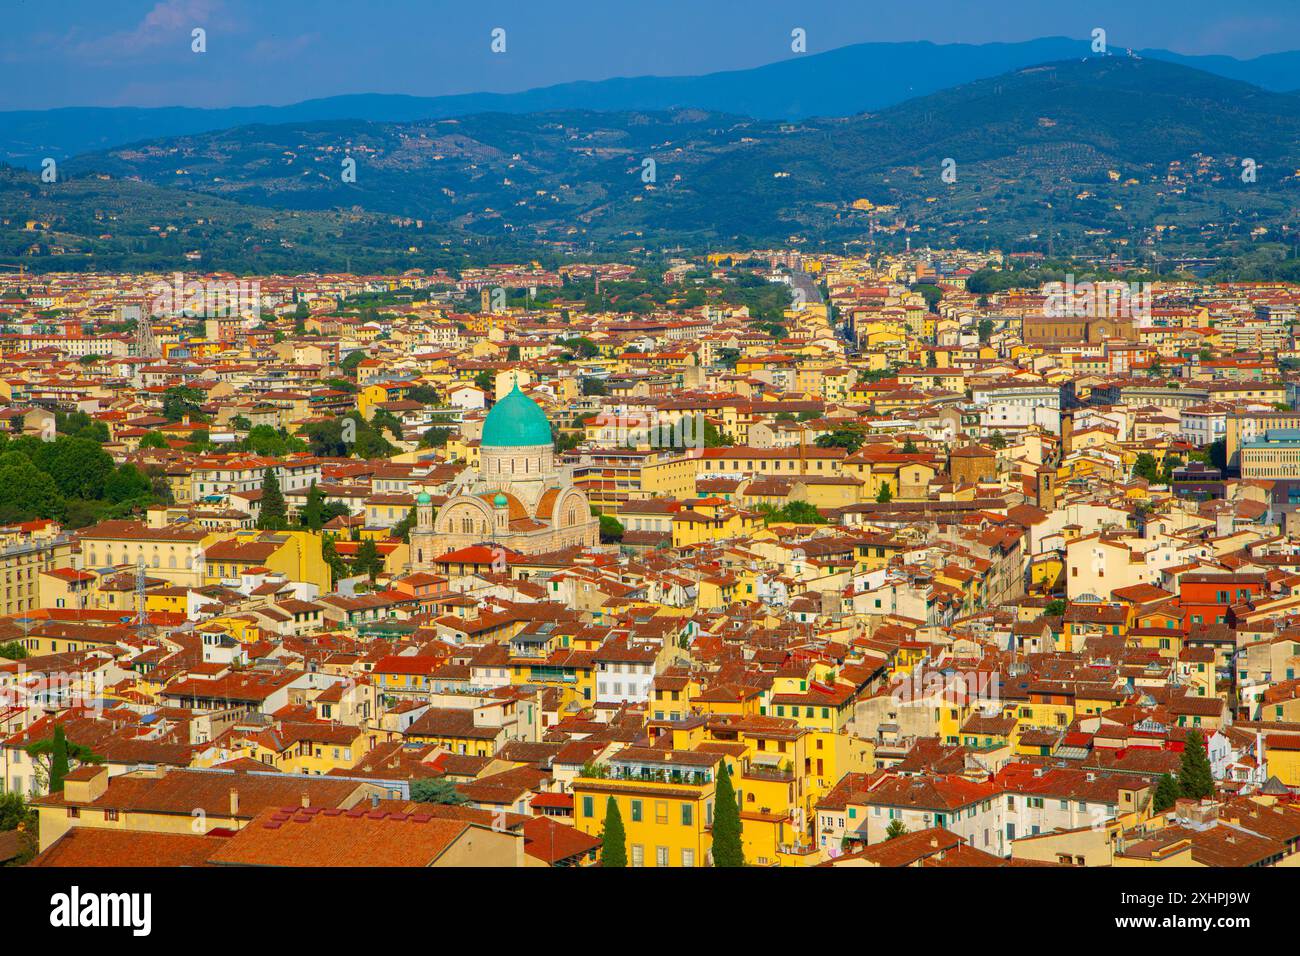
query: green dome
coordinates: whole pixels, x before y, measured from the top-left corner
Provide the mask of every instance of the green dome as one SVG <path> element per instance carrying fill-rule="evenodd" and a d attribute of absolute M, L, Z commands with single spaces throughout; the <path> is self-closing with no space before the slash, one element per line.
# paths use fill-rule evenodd
<path fill-rule="evenodd" d="M 498 492 L 494 499 L 494 505 L 499 508 L 503 508 L 508 506 L 508 498 L 502 493 Z"/>
<path fill-rule="evenodd" d="M 553 442 L 549 421 L 540 407 L 520 390 L 516 381 L 513 389 L 489 411 L 484 423 L 481 440 L 481 448 L 549 445 Z"/>
<path fill-rule="evenodd" d="M 430 495 L 426 492 L 421 492 L 416 497 L 417 504 L 429 504 L 432 500 Z"/>

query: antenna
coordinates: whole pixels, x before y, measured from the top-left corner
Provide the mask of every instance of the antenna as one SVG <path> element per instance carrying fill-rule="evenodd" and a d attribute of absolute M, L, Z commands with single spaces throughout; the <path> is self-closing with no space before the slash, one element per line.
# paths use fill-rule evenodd
<path fill-rule="evenodd" d="M 143 633 L 149 626 L 146 604 L 146 585 L 145 566 L 142 554 L 137 560 L 137 565 L 135 579 L 135 592 L 136 612 L 134 624 L 138 632 Z"/>

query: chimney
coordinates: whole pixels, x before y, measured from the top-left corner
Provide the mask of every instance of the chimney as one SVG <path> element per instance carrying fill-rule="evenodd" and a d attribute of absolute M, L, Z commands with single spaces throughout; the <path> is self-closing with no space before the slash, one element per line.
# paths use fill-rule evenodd
<path fill-rule="evenodd" d="M 237 816 L 239 812 L 239 791 L 235 788 L 231 788 L 229 792 L 229 796 L 230 816 Z"/>
<path fill-rule="evenodd" d="M 300 803 L 301 807 L 306 808 L 310 807 L 310 800 L 308 792 L 304 791 L 301 794 Z"/>
<path fill-rule="evenodd" d="M 373 809 L 378 809 L 380 804 L 380 796 L 377 794 L 371 794 L 370 799 L 370 804 Z"/>

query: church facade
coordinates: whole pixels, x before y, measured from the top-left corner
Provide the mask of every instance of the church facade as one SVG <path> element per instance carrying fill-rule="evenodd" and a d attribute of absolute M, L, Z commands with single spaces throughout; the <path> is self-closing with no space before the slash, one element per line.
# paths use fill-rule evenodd
<path fill-rule="evenodd" d="M 413 568 L 431 568 L 435 559 L 446 552 L 477 544 L 493 544 L 524 554 L 546 553 L 574 546 L 593 546 L 599 542 L 599 519 L 591 515 L 587 494 L 573 484 L 570 470 L 556 465 L 550 424 L 541 408 L 521 391 L 517 385 L 491 409 L 484 423 L 480 447 L 481 465 L 478 473 L 466 473 L 436 516 L 428 494 L 416 496 L 416 523 L 409 536 Z"/>

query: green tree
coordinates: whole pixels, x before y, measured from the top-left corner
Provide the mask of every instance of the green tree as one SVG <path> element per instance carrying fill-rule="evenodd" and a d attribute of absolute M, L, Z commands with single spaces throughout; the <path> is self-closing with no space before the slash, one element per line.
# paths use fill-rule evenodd
<path fill-rule="evenodd" d="M 410 781 L 409 787 L 410 799 L 415 802 L 448 805 L 459 805 L 467 803 L 468 799 L 458 791 L 453 781 L 443 778 L 423 778 Z"/>
<path fill-rule="evenodd" d="M 614 797 L 610 796 L 607 801 L 606 815 L 600 837 L 601 843 L 599 865 L 603 867 L 627 867 L 626 841 L 624 827 L 618 805 Z"/>
<path fill-rule="evenodd" d="M 790 500 L 779 512 L 779 520 L 801 524 L 817 524 L 824 523 L 826 519 L 815 506 L 808 502 L 800 500 Z"/>
<path fill-rule="evenodd" d="M 409 543 L 411 531 L 417 522 L 418 518 L 416 507 L 412 506 L 407 513 L 393 528 L 391 532 L 392 536 Z"/>
<path fill-rule="evenodd" d="M 864 442 L 864 438 L 861 432 L 853 429 L 835 429 L 828 433 L 817 437 L 815 444 L 820 448 L 843 448 L 851 454 L 859 450 Z"/>
<path fill-rule="evenodd" d="M 337 551 L 335 544 L 335 535 L 327 533 L 323 535 L 322 548 L 322 558 L 331 570 L 331 576 L 336 581 L 349 577 L 351 572 L 347 562 Z"/>
<path fill-rule="evenodd" d="M 903 454 L 918 454 L 918 449 L 914 441 L 909 438 L 904 444 L 901 450 Z"/>
<path fill-rule="evenodd" d="M 1007 445 L 1007 441 L 1004 435 L 1000 432 L 994 432 L 990 439 L 989 444 L 992 449 L 997 450 L 1005 449 Z"/>
<path fill-rule="evenodd" d="M 741 835 L 741 824 L 738 805 L 728 769 L 725 760 L 720 765 L 717 776 L 713 830 L 713 861 L 715 867 L 740 867 L 745 865 Z"/>
<path fill-rule="evenodd" d="M 1223 439 L 1218 439 L 1207 446 L 1207 455 L 1209 463 L 1214 467 L 1222 471 L 1227 468 L 1226 441 Z"/>
<path fill-rule="evenodd" d="M 203 392 L 192 387 L 183 385 L 170 388 L 164 392 L 162 413 L 169 421 L 178 422 L 183 420 L 187 416 L 192 420 L 202 420 L 201 404 L 205 397 Z"/>
<path fill-rule="evenodd" d="M 27 746 L 26 752 L 39 761 L 44 760 L 44 767 L 48 781 L 48 790 L 52 793 L 63 790 L 64 780 L 71 768 L 72 761 L 82 764 L 102 763 L 104 758 L 94 752 L 89 748 L 68 740 L 62 725 L 56 725 L 52 737 L 37 741 Z"/>
<path fill-rule="evenodd" d="M 909 832 L 908 829 L 901 819 L 896 818 L 889 823 L 885 832 L 887 840 L 893 840 Z"/>
<path fill-rule="evenodd" d="M 387 429 L 396 441 L 402 440 L 402 430 L 400 421 L 388 410 L 380 408 L 375 411 L 370 423 L 378 433 L 382 435 L 383 430 Z"/>
<path fill-rule="evenodd" d="M 994 326 L 992 320 L 986 318 L 980 320 L 977 325 L 978 340 L 982 343 L 988 342 L 991 338 Z"/>
<path fill-rule="evenodd" d="M 59 518 L 65 513 L 66 503 L 54 480 L 22 454 L 15 452 L 0 454 L 0 521 L 9 522 L 24 521 L 36 518 Z"/>
<path fill-rule="evenodd" d="M 362 540 L 352 569 L 354 574 L 366 574 L 373 583 L 384 568 L 384 561 L 378 550 L 374 537 L 367 537 Z"/>
<path fill-rule="evenodd" d="M 1199 731 L 1191 730 L 1186 735 L 1179 773 L 1178 782 L 1181 795 L 1188 798 L 1199 799 L 1214 796 L 1215 788 L 1211 766 L 1205 749 L 1203 737 Z"/>
<path fill-rule="evenodd" d="M 1161 476 L 1159 467 L 1154 456 L 1147 452 L 1142 452 L 1137 456 L 1132 469 L 1133 476 L 1142 478 L 1151 483 L 1158 483 Z"/>
<path fill-rule="evenodd" d="M 616 519 L 611 516 L 601 514 L 599 518 L 600 526 L 600 539 L 602 543 L 615 543 L 622 540 L 624 533 L 624 526 Z"/>
<path fill-rule="evenodd" d="M 162 433 L 155 431 L 150 431 L 141 438 L 138 448 L 143 449 L 166 449 L 168 445 L 166 437 Z"/>
<path fill-rule="evenodd" d="M 1180 794 L 1179 786 L 1172 774 L 1166 773 L 1161 776 L 1153 798 L 1153 810 L 1158 813 L 1173 807 Z"/>
<path fill-rule="evenodd" d="M 420 448 L 432 448 L 445 446 L 453 434 L 453 429 L 447 426 L 431 426 L 422 433 L 420 443 Z"/>
<path fill-rule="evenodd" d="M 1067 608 L 1067 602 L 1063 599 L 1054 599 L 1047 604 L 1044 608 L 1043 614 L 1047 616 L 1062 616 L 1065 612 Z"/>
<path fill-rule="evenodd" d="M 586 337 L 578 337 L 561 341 L 557 343 L 574 352 L 579 357 L 585 359 L 593 358 L 599 354 L 599 348 L 593 341 Z"/>
<path fill-rule="evenodd" d="M 923 284 L 912 287 L 912 290 L 918 293 L 924 300 L 930 312 L 934 312 L 938 303 L 942 298 L 942 289 L 933 284 Z"/>
<path fill-rule="evenodd" d="M 152 489 L 151 481 L 132 464 L 124 463 L 106 480 L 103 491 L 104 498 L 113 503 L 118 503 L 150 496 Z"/>
<path fill-rule="evenodd" d="M 25 866 L 38 852 L 38 815 L 36 810 L 28 805 L 21 794 L 12 792 L 2 792 L 0 796 L 0 832 L 20 832 L 20 849 L 18 855 L 11 863 L 15 866 Z"/>
<path fill-rule="evenodd" d="M 888 483 L 881 482 L 876 498 L 876 503 L 889 503 L 892 499 L 892 492 Z"/>
<path fill-rule="evenodd" d="M 730 434 L 723 432 L 708 418 L 703 418 L 703 430 L 704 446 L 707 448 L 731 446 L 735 444 L 734 439 Z"/>
<path fill-rule="evenodd" d="M 52 477 L 63 495 L 70 498 L 96 499 L 103 498 L 105 485 L 116 467 L 111 456 L 95 440 L 79 437 L 62 437 L 51 443 L 43 442 L 32 462 Z"/>
<path fill-rule="evenodd" d="M 323 496 L 317 486 L 315 478 L 311 482 L 302 515 L 302 522 L 310 531 L 319 531 L 323 524 L 322 514 L 323 510 Z"/>
<path fill-rule="evenodd" d="M 262 488 L 262 501 L 257 523 L 259 529 L 279 530 L 285 528 L 287 521 L 287 506 L 274 470 L 268 467 L 264 473 Z"/>
<path fill-rule="evenodd" d="M 5 643 L 0 643 L 0 658 L 12 660 L 23 660 L 29 655 L 20 642 L 14 641 Z"/>

